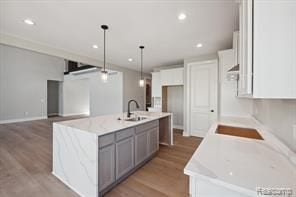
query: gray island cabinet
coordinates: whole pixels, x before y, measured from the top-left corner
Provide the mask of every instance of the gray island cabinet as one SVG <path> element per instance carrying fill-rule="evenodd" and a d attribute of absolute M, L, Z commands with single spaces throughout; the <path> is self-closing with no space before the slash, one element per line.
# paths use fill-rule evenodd
<path fill-rule="evenodd" d="M 158 148 L 159 140 L 158 136 L 159 130 L 159 120 L 154 120 L 154 121 L 143 124 L 142 125 L 126 129 L 102 136 L 99 137 L 99 148 L 100 146 L 99 155 L 99 180 L 100 194 L 104 193 L 118 183 L 124 178 L 130 174 L 140 166 L 142 165 L 153 156 L 153 154 L 157 152 Z"/>
<path fill-rule="evenodd" d="M 104 194 L 130 175 L 147 162 L 155 155 L 159 148 L 159 144 L 173 145 L 172 124 L 172 115 L 169 113 L 155 112 L 136 112 L 143 116 L 147 117 L 144 120 L 134 121 L 119 120 L 118 117 L 123 117 L 123 114 L 108 115 L 74 120 L 55 123 L 53 125 L 53 168 L 52 173 L 73 190 L 81 196 L 99 197 Z"/>

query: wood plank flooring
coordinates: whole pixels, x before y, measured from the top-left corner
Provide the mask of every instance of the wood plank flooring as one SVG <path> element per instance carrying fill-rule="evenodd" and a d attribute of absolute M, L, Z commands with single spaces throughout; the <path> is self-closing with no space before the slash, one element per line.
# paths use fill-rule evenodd
<path fill-rule="evenodd" d="M 79 196 L 51 174 L 52 166 L 52 122 L 80 118 L 82 117 L 69 117 L 65 118 L 59 117 L 55 117 L 50 119 L 8 124 L 0 124 L 0 196 L 3 197 L 35 197 L 40 196 L 44 197 L 51 196 L 58 197 Z M 174 147 L 161 146 L 157 156 L 105 195 L 109 197 L 117 196 L 115 197 L 128 196 L 132 197 L 145 196 L 149 197 L 168 196 L 188 196 L 188 177 L 183 174 L 183 170 L 187 162 L 200 143 L 202 138 L 187 137 L 183 137 L 180 131 L 174 131 Z"/>

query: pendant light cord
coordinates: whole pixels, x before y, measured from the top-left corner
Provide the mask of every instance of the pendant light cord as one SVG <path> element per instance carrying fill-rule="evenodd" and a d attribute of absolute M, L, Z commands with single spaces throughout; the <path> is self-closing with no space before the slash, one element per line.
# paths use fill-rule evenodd
<path fill-rule="evenodd" d="M 143 80 L 143 52 L 144 46 L 139 46 L 139 47 L 141 50 L 141 80 Z"/>
<path fill-rule="evenodd" d="M 106 31 L 108 28 L 108 26 L 106 25 L 101 25 L 101 27 L 104 31 L 104 65 L 103 72 L 106 73 L 106 69 L 105 71 L 106 67 Z"/>
<path fill-rule="evenodd" d="M 141 79 L 143 79 L 143 48 L 141 48 Z"/>
<path fill-rule="evenodd" d="M 105 37 L 106 31 L 104 28 L 104 73 L 105 71 L 105 63 L 106 59 L 105 61 L 106 57 L 106 45 L 105 47 L 106 39 Z"/>

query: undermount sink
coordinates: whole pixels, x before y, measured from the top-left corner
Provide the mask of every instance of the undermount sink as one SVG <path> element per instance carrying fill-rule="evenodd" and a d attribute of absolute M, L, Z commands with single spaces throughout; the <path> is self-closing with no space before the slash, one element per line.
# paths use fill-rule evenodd
<path fill-rule="evenodd" d="M 139 117 L 135 117 L 126 119 L 120 119 L 119 117 L 119 120 L 130 121 L 134 122 L 143 120 L 147 119 L 147 117 L 137 116 Z"/>
<path fill-rule="evenodd" d="M 133 117 L 135 118 L 127 119 L 125 120 L 127 121 L 139 121 L 147 119 L 146 117 Z"/>
<path fill-rule="evenodd" d="M 249 138 L 253 139 L 264 140 L 261 135 L 260 135 L 256 129 L 247 128 L 235 127 L 222 125 L 218 125 L 217 130 L 216 128 L 216 133 L 221 134 L 234 136 L 239 137 Z"/>

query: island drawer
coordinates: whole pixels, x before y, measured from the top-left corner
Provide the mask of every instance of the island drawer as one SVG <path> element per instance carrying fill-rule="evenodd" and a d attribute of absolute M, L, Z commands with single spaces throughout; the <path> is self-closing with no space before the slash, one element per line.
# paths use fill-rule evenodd
<path fill-rule="evenodd" d="M 144 131 L 146 131 L 152 128 L 160 126 L 159 125 L 159 120 L 154 120 L 156 121 L 153 121 L 140 125 L 136 127 L 136 133 L 140 133 Z"/>
<path fill-rule="evenodd" d="M 133 128 L 130 128 L 126 129 L 116 132 L 116 141 L 118 141 L 134 135 L 135 129 Z"/>
<path fill-rule="evenodd" d="M 99 137 L 99 145 L 100 149 L 102 147 L 104 147 L 111 144 L 115 142 L 115 137 L 114 133 L 110 134 L 109 134 L 102 136 Z"/>

